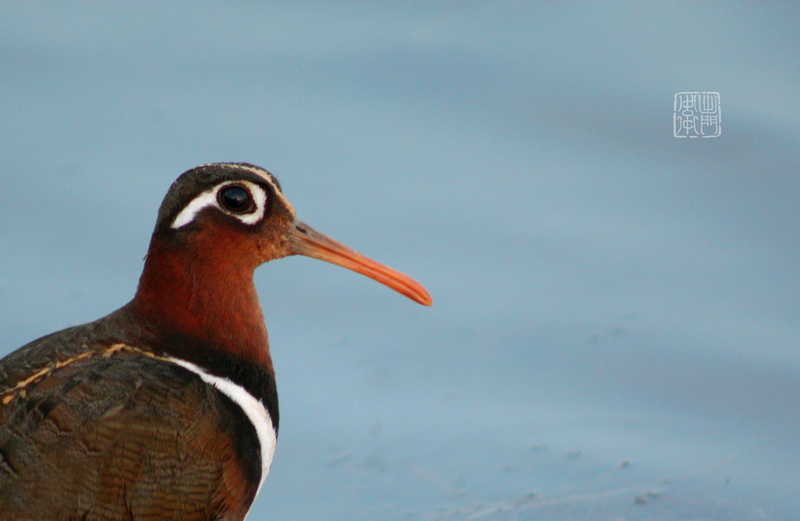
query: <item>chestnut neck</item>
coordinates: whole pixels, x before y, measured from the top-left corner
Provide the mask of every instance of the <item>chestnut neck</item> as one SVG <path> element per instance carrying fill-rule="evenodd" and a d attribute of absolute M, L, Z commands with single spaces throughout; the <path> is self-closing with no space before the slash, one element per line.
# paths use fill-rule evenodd
<path fill-rule="evenodd" d="M 164 348 L 172 354 L 203 365 L 202 360 L 213 361 L 215 354 L 244 363 L 251 363 L 274 375 L 269 349 L 268 336 L 253 279 L 253 273 L 257 264 L 225 251 L 214 248 L 204 248 L 202 244 L 173 244 L 154 234 L 147 257 L 137 292 L 131 304 L 131 311 L 155 327 L 157 337 L 170 340 Z"/>

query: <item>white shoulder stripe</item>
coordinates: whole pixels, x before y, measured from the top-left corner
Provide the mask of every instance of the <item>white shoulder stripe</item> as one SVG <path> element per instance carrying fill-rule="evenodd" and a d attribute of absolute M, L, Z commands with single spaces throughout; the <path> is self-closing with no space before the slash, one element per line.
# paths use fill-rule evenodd
<path fill-rule="evenodd" d="M 240 407 L 252 423 L 256 431 L 260 446 L 262 469 L 261 478 L 256 495 L 257 496 L 270 469 L 275 449 L 277 435 L 268 412 L 262 402 L 249 393 L 241 386 L 226 378 L 219 377 L 206 372 L 201 368 L 187 361 L 170 357 L 170 361 L 198 375 L 202 380 L 218 389 Z"/>

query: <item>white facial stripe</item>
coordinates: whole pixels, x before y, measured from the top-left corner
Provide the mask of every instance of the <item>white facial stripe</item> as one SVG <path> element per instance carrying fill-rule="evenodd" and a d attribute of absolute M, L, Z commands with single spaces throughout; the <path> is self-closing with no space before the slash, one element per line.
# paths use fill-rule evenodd
<path fill-rule="evenodd" d="M 248 181 L 231 181 L 220 184 L 205 191 L 196 197 L 177 215 L 170 228 L 178 229 L 192 222 L 201 211 L 208 207 L 215 207 L 221 211 L 238 219 L 243 223 L 251 225 L 256 223 L 263 218 L 266 204 L 266 193 L 260 186 Z M 255 211 L 251 213 L 242 215 L 231 213 L 220 206 L 218 202 L 217 195 L 220 190 L 232 185 L 245 186 L 254 199 Z"/>
<path fill-rule="evenodd" d="M 268 412 L 262 403 L 242 387 L 228 379 L 209 374 L 199 367 L 189 362 L 171 357 L 170 361 L 196 374 L 205 382 L 213 386 L 229 398 L 241 408 L 255 428 L 260 446 L 262 469 L 261 478 L 256 495 L 257 496 L 270 469 L 275 449 L 277 435 Z"/>
<path fill-rule="evenodd" d="M 265 191 L 260 187 L 252 183 L 245 181 L 239 182 L 248 187 L 250 193 L 254 200 L 256 210 L 249 214 L 240 215 L 236 214 L 232 214 L 246 224 L 254 224 L 258 222 L 263 218 L 265 210 L 267 196 Z"/>
<path fill-rule="evenodd" d="M 233 165 L 238 169 L 245 170 L 261 177 L 273 187 L 273 191 L 276 197 L 277 197 L 281 200 L 283 204 L 290 212 L 294 217 L 294 210 L 292 206 L 285 198 L 279 188 L 275 184 L 269 173 L 262 169 L 257 167 L 239 164 Z"/>
<path fill-rule="evenodd" d="M 178 229 L 194 220 L 197 214 L 203 209 L 210 206 L 218 206 L 216 201 L 218 188 L 216 187 L 202 193 L 190 202 L 176 217 L 171 226 L 174 229 Z"/>

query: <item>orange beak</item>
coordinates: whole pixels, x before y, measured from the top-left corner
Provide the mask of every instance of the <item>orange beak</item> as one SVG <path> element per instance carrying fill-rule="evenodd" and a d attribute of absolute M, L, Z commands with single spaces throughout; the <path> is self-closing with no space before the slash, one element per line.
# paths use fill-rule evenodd
<path fill-rule="evenodd" d="M 289 231 L 289 236 L 293 254 L 299 254 L 331 263 L 351 270 L 371 278 L 421 304 L 428 306 L 432 305 L 432 300 L 429 294 L 422 285 L 409 277 L 395 270 L 370 259 L 348 247 L 318 232 L 301 221 L 296 219 Z"/>

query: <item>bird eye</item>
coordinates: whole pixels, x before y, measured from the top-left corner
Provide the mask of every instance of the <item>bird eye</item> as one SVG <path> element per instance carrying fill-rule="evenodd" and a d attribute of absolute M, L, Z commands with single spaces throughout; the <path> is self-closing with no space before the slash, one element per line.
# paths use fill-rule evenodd
<path fill-rule="evenodd" d="M 225 209 L 233 213 L 246 213 L 254 210 L 254 203 L 249 191 L 242 187 L 233 185 L 225 188 L 219 192 L 218 199 L 221 206 Z"/>

